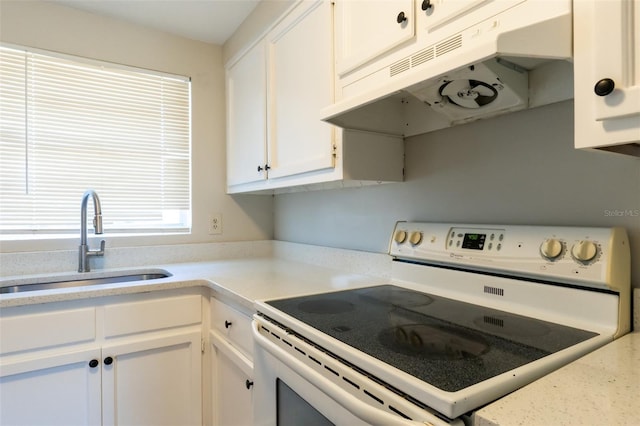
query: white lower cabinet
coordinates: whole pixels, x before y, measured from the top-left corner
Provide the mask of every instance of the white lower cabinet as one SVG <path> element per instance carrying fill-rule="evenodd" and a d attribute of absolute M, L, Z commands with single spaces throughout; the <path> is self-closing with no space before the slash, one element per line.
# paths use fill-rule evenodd
<path fill-rule="evenodd" d="M 2 309 L 0 316 L 0 424 L 4 426 L 23 425 L 202 425 L 202 295 L 159 296 L 155 295 L 124 296 L 96 302 L 92 305 L 87 301 Z"/>
<path fill-rule="evenodd" d="M 201 330 L 142 340 L 136 340 L 126 343 L 103 346 L 102 383 L 103 425 L 185 425 L 201 425 Z"/>
<path fill-rule="evenodd" d="M 62 353 L 33 356 L 0 364 L 0 424 L 8 426 L 56 426 L 101 425 L 101 375 L 100 362 L 101 352 L 99 347 L 84 349 L 71 349 Z M 94 365 L 89 363 L 94 360 Z"/>
<path fill-rule="evenodd" d="M 221 426 L 243 426 L 253 424 L 252 407 L 253 385 L 253 366 L 252 362 L 229 344 L 216 333 L 211 331 L 211 358 L 213 410 L 212 415 L 214 425 Z"/>
<path fill-rule="evenodd" d="M 244 426 L 253 424 L 252 406 L 253 390 L 253 380 L 252 339 L 250 330 L 251 318 L 247 315 L 213 298 L 211 302 L 212 317 L 212 326 L 209 334 L 211 354 L 211 393 L 213 402 L 211 415 L 213 426 Z"/>

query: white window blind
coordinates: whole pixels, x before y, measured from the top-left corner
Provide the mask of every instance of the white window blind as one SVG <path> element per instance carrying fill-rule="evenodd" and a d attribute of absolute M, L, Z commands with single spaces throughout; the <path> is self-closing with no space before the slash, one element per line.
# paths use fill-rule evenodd
<path fill-rule="evenodd" d="M 141 233 L 172 232 L 187 232 L 191 227 L 190 176 L 190 82 L 188 78 L 163 75 L 104 63 L 0 47 L 0 235 L 26 234 L 78 232 L 80 226 L 80 202 L 85 189 L 93 189 L 100 195 L 105 232 Z M 88 218 L 92 218 L 90 202 Z"/>

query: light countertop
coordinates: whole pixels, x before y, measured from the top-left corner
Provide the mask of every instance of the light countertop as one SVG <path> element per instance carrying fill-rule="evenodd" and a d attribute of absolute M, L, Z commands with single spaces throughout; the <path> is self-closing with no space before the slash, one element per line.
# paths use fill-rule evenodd
<path fill-rule="evenodd" d="M 193 287 L 210 287 L 214 294 L 246 311 L 253 311 L 255 301 L 376 285 L 386 283 L 385 279 L 298 262 L 284 260 L 271 257 L 162 265 L 140 268 L 129 268 L 105 270 L 81 274 L 43 274 L 26 278 L 7 278 L 0 281 L 0 286 L 21 284 L 28 279 L 32 282 L 43 282 L 81 276 L 85 278 L 97 278 L 109 275 L 119 271 L 156 271 L 160 269 L 172 273 L 171 277 L 154 280 L 119 283 L 5 294 L 0 295 L 0 309 L 9 307 L 128 294 Z"/>
<path fill-rule="evenodd" d="M 477 413 L 475 424 L 479 426 L 516 425 L 539 426 L 565 426 L 570 425 L 593 426 L 625 426 L 640 425 L 640 331 L 626 335 L 607 345 L 542 378 L 484 408 Z"/>

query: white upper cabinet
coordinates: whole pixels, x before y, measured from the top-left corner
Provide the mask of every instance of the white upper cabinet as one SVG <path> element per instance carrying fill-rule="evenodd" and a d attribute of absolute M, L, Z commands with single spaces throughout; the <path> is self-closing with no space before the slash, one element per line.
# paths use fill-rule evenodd
<path fill-rule="evenodd" d="M 266 141 L 266 62 L 264 44 L 259 43 L 254 46 L 241 58 L 234 65 L 227 69 L 227 140 L 234 143 L 227 143 L 227 185 L 233 185 L 249 183 L 266 179 L 266 174 L 262 172 L 267 162 Z"/>
<path fill-rule="evenodd" d="M 574 1 L 574 75 L 575 109 L 575 148 L 595 148 L 640 156 L 640 0 L 612 0 L 608 1 L 588 0 Z"/>
<path fill-rule="evenodd" d="M 337 53 L 336 64 L 338 76 L 342 76 L 375 59 L 397 46 L 415 37 L 414 6 L 414 0 L 378 0 L 368 1 L 336 0 L 336 29 Z"/>
<path fill-rule="evenodd" d="M 227 65 L 227 193 L 268 193 L 403 181 L 403 138 L 353 131 L 345 132 L 321 120 L 321 110 L 335 101 L 334 31 L 334 4 L 328 0 L 297 1 L 266 33 L 256 44 Z"/>
<path fill-rule="evenodd" d="M 268 116 L 268 175 L 270 179 L 330 168 L 334 167 L 333 149 L 334 127 L 320 120 L 318 111 L 333 102 L 333 70 L 332 61 L 333 55 L 332 36 L 332 4 L 326 1 L 303 2 L 277 26 L 267 37 L 268 63 L 268 97 L 269 101 Z"/>

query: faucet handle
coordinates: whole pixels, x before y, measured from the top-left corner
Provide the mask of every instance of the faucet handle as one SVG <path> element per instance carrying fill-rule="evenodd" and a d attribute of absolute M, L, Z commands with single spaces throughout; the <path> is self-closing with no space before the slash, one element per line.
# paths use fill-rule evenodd
<path fill-rule="evenodd" d="M 102 256 L 104 255 L 105 247 L 105 240 L 101 240 L 100 245 L 100 249 L 98 250 L 91 250 L 87 249 L 86 254 L 86 256 Z"/>

